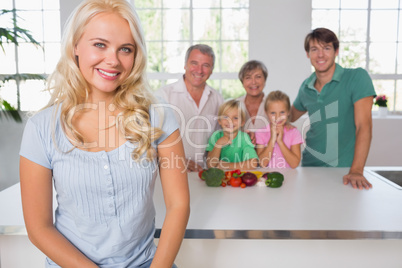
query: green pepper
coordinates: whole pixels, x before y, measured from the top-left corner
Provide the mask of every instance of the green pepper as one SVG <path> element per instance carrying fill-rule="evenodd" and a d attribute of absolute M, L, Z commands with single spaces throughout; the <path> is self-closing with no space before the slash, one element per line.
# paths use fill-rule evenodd
<path fill-rule="evenodd" d="M 278 172 L 270 172 L 268 173 L 263 177 L 266 177 L 266 181 L 265 182 L 266 186 L 272 188 L 276 188 L 281 187 L 284 180 L 284 175 Z"/>

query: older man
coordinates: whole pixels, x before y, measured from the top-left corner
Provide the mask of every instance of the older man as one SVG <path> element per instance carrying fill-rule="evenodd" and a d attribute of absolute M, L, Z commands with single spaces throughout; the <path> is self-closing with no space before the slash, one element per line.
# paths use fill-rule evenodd
<path fill-rule="evenodd" d="M 218 108 L 223 102 L 223 97 L 216 90 L 209 86 L 206 82 L 212 73 L 214 68 L 215 56 L 211 47 L 203 44 L 192 45 L 187 51 L 185 59 L 185 74 L 174 83 L 165 86 L 159 89 L 155 94 L 160 96 L 171 105 L 180 124 L 180 128 L 187 161 L 187 171 L 201 171 L 205 166 L 205 149 L 208 143 L 208 138 L 218 128 L 217 120 Z"/>

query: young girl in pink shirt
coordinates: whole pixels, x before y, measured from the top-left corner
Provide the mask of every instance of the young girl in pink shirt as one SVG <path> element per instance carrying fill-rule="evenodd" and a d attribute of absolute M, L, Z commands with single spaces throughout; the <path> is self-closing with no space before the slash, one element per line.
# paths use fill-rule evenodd
<path fill-rule="evenodd" d="M 280 91 L 273 91 L 267 96 L 264 107 L 270 123 L 264 128 L 257 131 L 255 136 L 257 145 L 256 148 L 261 167 L 278 168 L 295 168 L 299 165 L 301 158 L 301 150 L 300 145 L 304 142 L 300 133 L 296 127 L 291 126 L 289 122 L 290 102 L 289 97 L 284 93 Z"/>

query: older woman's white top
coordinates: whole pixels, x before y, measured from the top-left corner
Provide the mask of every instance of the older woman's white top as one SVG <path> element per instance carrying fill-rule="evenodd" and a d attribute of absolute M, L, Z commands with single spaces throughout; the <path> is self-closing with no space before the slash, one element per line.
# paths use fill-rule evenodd
<path fill-rule="evenodd" d="M 257 115 L 253 117 L 250 116 L 249 112 L 245 108 L 246 114 L 246 122 L 244 126 L 244 131 L 256 132 L 259 129 L 266 127 L 269 123 L 268 118 L 265 112 L 264 105 L 267 96 L 264 96 L 264 97 L 258 109 Z M 237 99 L 240 100 L 244 105 L 246 108 L 245 101 L 247 94 L 242 96 Z M 253 119 L 255 119 L 254 123 L 253 124 Z"/>

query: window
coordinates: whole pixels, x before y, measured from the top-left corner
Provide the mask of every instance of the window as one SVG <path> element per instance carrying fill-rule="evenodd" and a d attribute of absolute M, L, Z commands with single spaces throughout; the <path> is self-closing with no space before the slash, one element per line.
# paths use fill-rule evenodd
<path fill-rule="evenodd" d="M 0 25 L 4 28 L 13 28 L 13 15 L 17 19 L 18 27 L 29 30 L 34 39 L 40 43 L 42 47 L 36 47 L 29 43 L 19 40 L 19 46 L 10 43 L 3 43 L 4 51 L 0 51 L 0 62 L 5 63 L 0 65 L 0 74 L 4 75 L 23 74 L 21 73 L 40 74 L 45 75 L 51 73 L 55 67 L 60 54 L 60 22 L 59 1 L 47 0 L 2 0 L 2 9 L 11 10 L 15 9 L 17 12 L 9 12 L 0 16 Z M 16 107 L 23 111 L 37 110 L 43 107 L 49 99 L 49 94 L 43 91 L 45 87 L 45 82 L 40 80 L 33 80 L 19 81 L 11 80 L 3 84 L 0 88 L 0 93 L 3 98 Z"/>
<path fill-rule="evenodd" d="M 249 18 L 248 14 L 249 0 L 180 0 L 176 1 L 168 0 L 132 0 L 143 26 L 147 44 L 148 56 L 148 74 L 152 88 L 156 90 L 163 85 L 176 81 L 184 72 L 185 53 L 189 46 L 199 43 L 207 44 L 213 48 L 216 56 L 214 71 L 207 83 L 222 93 L 225 98 L 233 98 L 244 94 L 244 90 L 238 78 L 238 73 L 241 67 L 248 59 L 248 26 Z"/>
<path fill-rule="evenodd" d="M 213 87 L 221 92 L 225 98 L 236 97 L 244 94 L 244 90 L 237 76 L 241 67 L 248 59 L 248 44 L 249 0 L 130 0 L 135 7 L 141 20 L 147 42 L 148 56 L 148 76 L 154 90 L 179 78 L 184 72 L 184 59 L 187 48 L 192 44 L 203 43 L 210 45 L 214 50 L 216 57 L 214 72 L 208 82 Z M 49 0 L 2 0 L 2 9 L 16 9 L 16 12 L 0 16 L 0 27 L 12 28 L 12 15 L 16 16 L 19 26 L 29 30 L 34 38 L 42 45 L 41 49 L 20 40 L 18 48 L 13 44 L 3 44 L 5 52 L 0 51 L 0 62 L 8 64 L 0 64 L 0 75 L 10 75 L 24 73 L 48 75 L 54 70 L 60 55 L 60 12 L 59 1 Z M 0 96 L 22 111 L 35 111 L 45 106 L 49 98 L 49 93 L 43 91 L 46 82 L 38 80 L 16 81 L 12 80 L 0 85 Z"/>
<path fill-rule="evenodd" d="M 371 75 L 377 94 L 384 94 L 389 98 L 388 105 L 388 109 L 392 111 L 402 111 L 402 15 L 401 10 L 402 0 L 312 0 L 312 28 L 325 27 L 334 31 L 338 36 L 340 40 L 340 48 L 338 61 L 342 66 L 355 68 L 360 67 L 365 68 Z"/>

